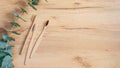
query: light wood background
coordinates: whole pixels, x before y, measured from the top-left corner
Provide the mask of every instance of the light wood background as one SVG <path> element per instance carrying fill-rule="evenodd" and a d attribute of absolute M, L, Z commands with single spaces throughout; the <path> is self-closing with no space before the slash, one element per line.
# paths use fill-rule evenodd
<path fill-rule="evenodd" d="M 120 53 L 119 55 L 120 49 L 120 0 L 48 0 L 48 3 L 43 0 L 41 2 L 39 6 L 37 8 L 39 9 L 36 11 L 32 10 L 29 6 L 25 8 L 29 10 L 29 14 L 27 15 L 25 14 L 21 16 L 27 20 L 26 24 L 20 20 L 17 20 L 13 18 L 11 14 L 19 8 L 19 6 L 25 6 L 23 0 L 9 0 L 11 1 L 5 0 L 1 0 L 0 5 L 0 10 L 1 8 L 0 15 L 0 31 L 3 32 L 2 28 L 8 27 L 9 26 L 8 22 L 14 20 L 18 21 L 21 25 L 22 27 L 14 30 L 18 30 L 23 33 L 19 36 L 14 35 L 10 35 L 16 38 L 15 46 L 13 50 L 14 54 L 13 61 L 15 68 L 120 68 Z M 50 21 L 49 25 L 48 26 L 42 39 L 42 41 L 40 45 L 32 58 L 28 60 L 27 65 L 23 65 L 24 55 L 19 55 L 19 51 L 21 47 L 23 44 L 26 33 L 31 23 L 31 19 L 32 15 L 37 15 L 37 20 L 38 24 L 40 23 L 44 23 L 45 21 L 49 19 Z"/>

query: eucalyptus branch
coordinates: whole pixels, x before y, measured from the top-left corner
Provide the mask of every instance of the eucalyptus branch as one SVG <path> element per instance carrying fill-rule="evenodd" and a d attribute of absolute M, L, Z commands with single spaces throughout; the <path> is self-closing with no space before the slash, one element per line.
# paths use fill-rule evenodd
<path fill-rule="evenodd" d="M 13 42 L 16 40 L 13 38 L 8 36 L 7 34 L 3 33 L 2 34 L 2 39 L 0 39 L 0 68 L 14 68 L 12 61 L 12 47 L 14 46 L 12 46 L 7 42 Z M 27 3 L 27 4 L 35 10 L 37 10 L 37 8 L 35 6 L 39 4 L 39 0 L 32 0 Z M 10 30 L 6 28 L 4 28 L 8 33 L 12 33 L 18 35 L 20 35 L 20 33 L 13 30 Z M 13 15 L 15 17 L 24 21 L 25 22 L 27 21 L 21 17 L 18 13 L 14 12 Z M 13 21 L 9 23 L 12 25 L 10 26 L 16 27 L 20 27 L 20 26 L 17 22 Z M 26 13 L 27 14 L 28 13 L 24 8 L 20 7 L 20 9 L 22 13 Z M 47 0 L 44 1 L 49 2 Z"/>

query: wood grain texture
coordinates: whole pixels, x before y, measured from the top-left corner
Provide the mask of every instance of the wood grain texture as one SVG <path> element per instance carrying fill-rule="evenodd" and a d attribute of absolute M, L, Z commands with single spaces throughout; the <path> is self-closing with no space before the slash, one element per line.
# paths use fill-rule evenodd
<path fill-rule="evenodd" d="M 18 39 L 15 41 L 14 56 L 14 60 L 15 68 L 120 68 L 120 58 L 119 60 L 120 54 L 119 55 L 120 49 L 120 37 L 119 39 L 120 31 L 120 5 L 120 1 L 118 0 L 48 0 L 48 4 L 43 0 L 42 0 L 40 4 L 37 8 L 38 8 L 38 11 L 34 11 L 29 7 L 26 8 L 29 10 L 29 15 L 21 15 L 25 18 L 26 18 L 27 22 L 25 23 L 20 20 L 16 20 L 23 26 L 20 28 L 14 30 L 18 30 L 23 33 L 19 36 L 11 35 Z M 24 41 L 24 39 L 29 28 L 31 22 L 31 18 L 33 14 L 37 14 L 38 16 L 39 23 L 44 23 L 47 19 L 48 21 L 49 18 L 50 22 L 48 26 L 42 39 L 42 41 L 37 50 L 31 59 L 28 60 L 27 65 L 24 66 L 23 62 L 24 58 L 25 55 L 19 55 L 19 51 Z M 6 20 L 8 20 L 6 21 L 13 20 L 5 14 L 14 11 L 14 8 L 18 8 L 19 4 L 17 3 L 16 5 L 16 2 L 20 1 L 24 1 L 25 0 L 21 0 L 15 1 L 17 0 L 11 0 L 9 3 L 8 0 L 3 0 L 0 2 L 0 6 L 4 6 L 0 8 L 4 10 L 0 10 L 0 21 L 3 22 L 3 23 L 0 23 L 0 27 L 3 28 L 6 24 L 8 22 L 4 23 Z M 11 8 L 12 9 L 7 9 L 7 8 Z M 8 3 L 8 5 L 4 4 Z"/>

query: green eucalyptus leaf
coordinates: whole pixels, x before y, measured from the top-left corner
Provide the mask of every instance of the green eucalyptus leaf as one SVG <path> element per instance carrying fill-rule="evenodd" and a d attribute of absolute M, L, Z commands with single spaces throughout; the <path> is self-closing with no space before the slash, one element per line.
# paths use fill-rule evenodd
<path fill-rule="evenodd" d="M 10 37 L 8 37 L 8 39 L 10 42 L 14 42 L 16 40 L 14 38 Z"/>
<path fill-rule="evenodd" d="M 34 5 L 38 5 L 39 1 L 40 0 L 32 0 L 32 4 Z"/>
<path fill-rule="evenodd" d="M 12 50 L 13 46 L 8 46 L 5 48 L 0 50 L 0 57 L 2 57 L 4 55 L 8 55 L 12 57 Z"/>
<path fill-rule="evenodd" d="M 12 46 L 8 46 L 4 52 L 8 55 L 12 57 L 12 49 L 13 47 Z"/>
<path fill-rule="evenodd" d="M 27 21 L 23 19 L 18 13 L 14 12 L 13 14 L 15 17 L 20 19 L 24 21 L 25 22 Z"/>
<path fill-rule="evenodd" d="M 7 32 L 12 33 L 18 35 L 19 35 L 21 34 L 15 31 L 6 29 Z"/>
<path fill-rule="evenodd" d="M 12 62 L 12 61 L 8 64 L 8 68 L 14 68 L 14 66 Z"/>
<path fill-rule="evenodd" d="M 7 41 L 8 37 L 6 34 L 2 33 L 2 37 L 4 41 Z"/>
<path fill-rule="evenodd" d="M 0 68 L 1 68 L 3 60 L 5 56 L 4 57 L 0 57 Z"/>
<path fill-rule="evenodd" d="M 22 12 L 27 14 L 27 11 L 23 8 L 22 7 L 20 8 Z"/>
<path fill-rule="evenodd" d="M 18 35 L 19 35 L 21 34 L 15 31 L 9 31 L 12 33 Z"/>
<path fill-rule="evenodd" d="M 14 22 L 10 22 L 11 25 L 15 27 L 20 27 L 20 25 L 16 22 L 12 21 Z"/>
<path fill-rule="evenodd" d="M 9 44 L 3 41 L 0 41 L 0 49 L 4 49 L 9 46 L 11 46 Z"/>
<path fill-rule="evenodd" d="M 34 9 L 35 10 L 37 10 L 35 6 L 30 2 L 28 2 L 28 5 Z"/>
<path fill-rule="evenodd" d="M 12 58 L 12 48 L 10 49 L 8 49 L 7 52 Z"/>
<path fill-rule="evenodd" d="M 3 60 L 1 68 L 13 68 L 12 59 L 12 57 L 8 55 L 9 56 L 5 56 Z"/>
<path fill-rule="evenodd" d="M 6 55 L 1 49 L 0 52 L 0 58 L 7 56 Z"/>
<path fill-rule="evenodd" d="M 13 42 L 15 41 L 15 39 L 11 37 L 9 37 L 5 34 L 2 34 L 2 37 L 4 41 L 8 41 Z"/>

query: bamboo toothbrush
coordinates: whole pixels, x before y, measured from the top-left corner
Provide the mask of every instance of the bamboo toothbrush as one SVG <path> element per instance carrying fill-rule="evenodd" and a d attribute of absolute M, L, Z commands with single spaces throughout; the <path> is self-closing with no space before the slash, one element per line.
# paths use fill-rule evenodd
<path fill-rule="evenodd" d="M 22 54 L 25 52 L 25 48 L 28 46 L 25 45 L 29 44 L 27 42 L 31 36 L 30 34 L 34 26 L 35 22 L 34 22 L 36 18 L 36 15 L 34 15 L 32 19 L 31 18 L 32 23 L 29 30 L 28 31 L 27 35 L 23 44 L 23 46 L 22 46 L 19 54 L 21 55 Z"/>
<path fill-rule="evenodd" d="M 34 55 L 33 54 L 36 50 L 40 43 L 42 39 L 41 39 L 49 23 L 49 20 L 47 20 L 44 24 L 42 30 L 39 35 L 35 42 L 35 44 L 33 46 L 32 50 L 31 50 L 29 58 L 30 58 Z"/>
<path fill-rule="evenodd" d="M 34 39 L 36 35 L 35 34 L 37 30 L 36 24 L 34 24 L 32 31 L 31 39 L 26 52 L 25 56 L 24 65 L 26 65 L 27 59 L 28 57 L 29 59 L 29 56 L 31 49 L 30 49 L 32 46 L 34 42 Z"/>

